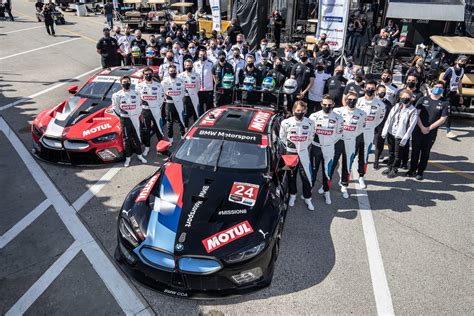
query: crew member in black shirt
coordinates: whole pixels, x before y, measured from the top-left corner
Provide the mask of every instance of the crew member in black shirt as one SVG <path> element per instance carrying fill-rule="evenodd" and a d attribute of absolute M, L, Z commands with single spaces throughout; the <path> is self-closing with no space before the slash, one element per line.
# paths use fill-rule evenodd
<path fill-rule="evenodd" d="M 213 67 L 212 71 L 214 80 L 215 86 L 214 102 L 216 107 L 232 103 L 232 97 L 233 91 L 230 89 L 222 89 L 222 82 L 225 75 L 228 74 L 235 76 L 233 68 L 231 64 L 226 61 L 226 55 L 225 51 L 221 50 L 218 54 L 218 60 Z"/>
<path fill-rule="evenodd" d="M 274 32 L 275 48 L 279 48 L 280 47 L 281 35 L 281 31 L 283 27 L 283 18 L 278 10 L 275 10 L 274 15 Z"/>
<path fill-rule="evenodd" d="M 412 149 L 410 170 L 407 172 L 407 176 L 411 177 L 416 176 L 416 180 L 423 180 L 423 174 L 427 166 L 431 149 L 436 139 L 438 128 L 446 122 L 448 115 L 449 102 L 443 98 L 444 83 L 443 81 L 439 81 L 434 84 L 429 96 L 421 97 L 417 102 L 416 107 L 419 113 L 419 117 L 417 125 L 414 130 L 412 137 Z"/>
<path fill-rule="evenodd" d="M 307 102 L 308 98 L 308 92 L 311 88 L 314 83 L 315 74 L 315 70 L 313 65 L 309 62 L 307 50 L 303 49 L 299 51 L 299 56 L 300 62 L 294 65 L 291 72 L 291 78 L 293 78 L 297 81 L 298 87 L 296 93 L 296 98 L 300 100 Z"/>
<path fill-rule="evenodd" d="M 358 68 L 355 73 L 355 77 L 354 81 L 348 83 L 345 88 L 344 91 L 344 97 L 347 95 L 349 91 L 353 91 L 353 92 L 357 93 L 359 98 L 364 96 L 365 94 L 365 81 L 364 83 L 365 74 L 364 70 L 362 68 Z"/>
<path fill-rule="evenodd" d="M 119 46 L 116 39 L 110 36 L 110 30 L 106 26 L 103 30 L 104 37 L 99 40 L 96 46 L 97 51 L 101 56 L 101 62 L 103 69 L 121 65 L 120 64 L 119 53 Z"/>
<path fill-rule="evenodd" d="M 285 49 L 285 56 L 283 59 L 283 65 L 282 63 L 283 68 L 283 72 L 286 77 L 289 78 L 291 74 L 291 71 L 294 65 L 298 63 L 297 62 L 295 58 L 294 60 L 294 50 L 292 46 L 288 45 Z"/>
<path fill-rule="evenodd" d="M 244 33 L 243 30 L 238 23 L 237 19 L 232 19 L 231 21 L 231 25 L 227 30 L 226 32 L 228 37 L 231 44 L 231 45 L 235 45 L 237 43 L 236 38 L 238 34 L 242 34 Z"/>
<path fill-rule="evenodd" d="M 274 60 L 274 64 L 272 69 L 268 71 L 267 76 L 272 77 L 275 81 L 275 86 L 274 91 L 279 92 L 283 86 L 284 82 L 285 82 L 286 78 L 283 72 L 283 59 L 277 55 Z M 273 94 L 264 94 L 263 100 L 275 104 L 279 103 L 279 105 L 283 105 L 284 100 L 283 95 L 279 95 L 279 97 L 277 97 L 278 94 L 271 93 Z"/>
<path fill-rule="evenodd" d="M 147 42 L 146 40 L 142 38 L 142 34 L 140 30 L 136 30 L 134 34 L 135 34 L 135 38 L 131 42 L 131 49 L 135 46 L 139 47 L 141 52 L 141 55 L 139 59 L 135 58 L 134 59 L 134 64 L 137 65 L 144 65 L 146 64 L 145 51 L 146 53 Z"/>
<path fill-rule="evenodd" d="M 334 76 L 330 78 L 326 81 L 325 87 L 324 94 L 328 94 L 332 97 L 335 102 L 335 107 L 338 107 L 342 106 L 342 100 L 345 88 L 348 80 L 343 76 L 344 72 L 344 68 L 342 65 L 338 65 L 335 70 Z"/>
<path fill-rule="evenodd" d="M 325 68 L 325 72 L 331 75 L 333 74 L 335 67 L 335 61 L 334 57 L 331 56 L 329 45 L 326 44 L 322 45 L 321 50 L 318 54 L 315 63 L 316 65 L 321 63 L 324 64 Z"/>
<path fill-rule="evenodd" d="M 261 56 L 261 60 L 257 67 L 261 73 L 263 79 L 264 78 L 266 77 L 268 72 L 273 68 L 272 64 L 270 63 L 268 59 L 269 57 L 268 52 L 263 52 Z"/>
<path fill-rule="evenodd" d="M 246 58 L 246 65 L 238 74 L 239 78 L 239 82 L 242 86 L 246 77 L 255 77 L 255 89 L 260 89 L 263 79 L 261 73 L 254 64 L 255 59 L 253 55 L 249 54 Z M 247 93 L 247 102 L 250 104 L 260 101 L 261 97 L 261 92 L 252 91 Z"/>

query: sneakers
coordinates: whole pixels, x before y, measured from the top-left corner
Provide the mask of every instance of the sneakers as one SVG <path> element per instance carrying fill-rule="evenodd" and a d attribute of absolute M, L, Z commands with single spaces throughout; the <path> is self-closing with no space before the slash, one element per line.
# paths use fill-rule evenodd
<path fill-rule="evenodd" d="M 458 136 L 451 131 L 449 131 L 446 135 L 446 137 L 452 139 L 457 137 Z"/>
<path fill-rule="evenodd" d="M 304 200 L 304 201 L 307 206 L 308 210 L 313 211 L 314 211 L 314 207 L 312 203 L 311 198 L 307 199 Z"/>
<path fill-rule="evenodd" d="M 125 160 L 124 165 L 124 167 L 129 167 L 131 159 L 131 157 L 127 157 Z"/>
<path fill-rule="evenodd" d="M 138 159 L 143 163 L 147 163 L 147 161 L 142 155 L 138 155 Z"/>
<path fill-rule="evenodd" d="M 382 175 L 387 175 L 392 171 L 390 170 L 392 169 L 389 168 L 385 169 L 383 172 L 382 170 Z"/>
<path fill-rule="evenodd" d="M 405 176 L 408 177 L 414 177 L 416 176 L 416 172 L 414 171 L 410 171 L 406 172 Z"/>
<path fill-rule="evenodd" d="M 347 186 L 341 186 L 341 191 L 343 198 L 347 199 L 348 197 L 349 199 L 349 195 L 347 190 Z"/>
<path fill-rule="evenodd" d="M 366 189 L 367 187 L 365 183 L 365 181 L 363 177 L 359 177 L 358 181 L 361 188 L 362 189 Z"/>
<path fill-rule="evenodd" d="M 330 192 L 328 191 L 329 192 L 324 192 L 325 202 L 328 206 L 329 205 L 332 203 L 330 196 Z"/>
<path fill-rule="evenodd" d="M 324 194 L 325 193 L 322 185 L 318 190 L 318 194 Z"/>
<path fill-rule="evenodd" d="M 145 148 L 142 155 L 145 157 L 148 155 L 150 148 L 151 147 L 145 147 Z"/>
<path fill-rule="evenodd" d="M 295 204 L 296 199 L 296 195 L 290 195 L 289 202 L 290 203 L 288 203 L 290 207 L 293 207 Z"/>
<path fill-rule="evenodd" d="M 387 178 L 394 178 L 396 177 L 398 172 L 392 169 L 387 175 Z"/>
<path fill-rule="evenodd" d="M 379 170 L 380 169 L 379 162 L 380 161 L 375 161 L 373 165 L 373 167 L 375 170 Z"/>
<path fill-rule="evenodd" d="M 417 176 L 416 174 L 416 180 L 421 181 L 424 179 L 422 174 L 418 174 Z"/>

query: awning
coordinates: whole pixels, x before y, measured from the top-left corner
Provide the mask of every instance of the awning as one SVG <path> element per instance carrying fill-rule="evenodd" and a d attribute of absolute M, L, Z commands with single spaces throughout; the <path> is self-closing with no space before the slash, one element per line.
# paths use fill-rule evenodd
<path fill-rule="evenodd" d="M 460 1 L 451 1 L 451 4 L 445 4 L 447 1 L 438 1 L 443 3 L 436 3 L 437 1 L 432 1 L 432 3 L 428 3 L 428 1 L 422 1 L 425 3 L 420 3 L 421 1 L 404 2 L 390 1 L 388 7 L 386 17 L 389 18 L 408 19 L 419 20 L 453 21 L 464 21 L 465 5 Z"/>
<path fill-rule="evenodd" d="M 452 54 L 459 54 L 474 55 L 474 39 L 466 37 L 455 37 L 435 36 L 431 36 L 430 39 L 436 44 L 448 52 Z"/>

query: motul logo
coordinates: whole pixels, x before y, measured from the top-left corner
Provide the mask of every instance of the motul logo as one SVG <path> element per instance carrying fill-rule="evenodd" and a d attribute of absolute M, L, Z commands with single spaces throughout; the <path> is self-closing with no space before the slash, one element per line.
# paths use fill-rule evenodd
<path fill-rule="evenodd" d="M 153 188 L 159 177 L 159 174 L 156 174 L 147 182 L 140 192 L 140 193 L 136 199 L 135 202 L 146 201 L 150 193 Z"/>
<path fill-rule="evenodd" d="M 103 131 L 112 128 L 112 126 L 108 123 L 106 123 L 90 129 L 83 131 L 83 137 L 96 133 L 100 131 Z"/>
<path fill-rule="evenodd" d="M 203 240 L 202 242 L 208 254 L 209 253 L 233 241 L 252 233 L 253 230 L 248 221 L 244 221 L 224 231 L 218 233 Z"/>
<path fill-rule="evenodd" d="M 268 112 L 258 111 L 256 115 L 253 118 L 248 128 L 248 130 L 258 131 L 259 132 L 263 132 L 266 125 L 268 121 L 272 114 Z"/>
<path fill-rule="evenodd" d="M 202 126 L 213 126 L 218 117 L 226 110 L 223 109 L 214 109 L 205 116 L 201 121 L 199 125 Z"/>

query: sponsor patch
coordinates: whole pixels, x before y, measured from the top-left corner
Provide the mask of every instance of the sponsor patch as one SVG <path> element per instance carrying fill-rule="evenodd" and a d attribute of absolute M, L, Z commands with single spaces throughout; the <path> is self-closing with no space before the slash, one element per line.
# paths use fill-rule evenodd
<path fill-rule="evenodd" d="M 202 126 L 213 126 L 215 123 L 217 119 L 217 118 L 226 110 L 217 108 L 213 110 L 204 116 L 199 125 Z"/>
<path fill-rule="evenodd" d="M 160 174 L 156 174 L 148 180 L 148 181 L 142 189 L 137 197 L 135 201 L 136 202 L 146 201 L 151 191 L 156 183 L 158 179 Z"/>
<path fill-rule="evenodd" d="M 248 221 L 245 221 L 231 227 L 228 229 L 217 233 L 203 240 L 202 241 L 204 247 L 208 253 L 209 253 L 223 246 L 247 235 L 252 233 L 253 229 Z"/>
<path fill-rule="evenodd" d="M 102 124 L 98 126 L 91 128 L 87 130 L 83 131 L 83 137 L 88 136 L 92 134 L 94 134 L 98 132 L 108 130 L 106 129 L 110 129 L 113 127 L 108 123 L 104 124 Z"/>
<path fill-rule="evenodd" d="M 321 135 L 332 135 L 333 133 L 333 131 L 332 130 L 318 129 L 316 130 L 316 134 Z"/>
<path fill-rule="evenodd" d="M 193 206 L 187 216 L 187 218 L 185 226 L 186 227 L 190 228 L 194 217 L 196 213 L 196 212 L 201 206 L 204 202 L 205 201 L 199 200 L 198 200 Z M 209 189 L 209 187 L 208 185 L 204 185 L 202 189 L 200 193 L 199 192 L 199 197 L 204 198 L 205 198 L 207 193 Z"/>
<path fill-rule="evenodd" d="M 308 137 L 306 136 L 299 136 L 295 135 L 294 137 L 293 135 L 289 137 L 289 140 L 292 142 L 302 142 L 306 141 Z"/>
<path fill-rule="evenodd" d="M 222 139 L 230 141 L 236 141 L 255 144 L 262 145 L 262 135 L 250 133 L 229 131 L 214 129 L 205 129 L 199 128 L 193 135 L 193 137 L 209 138 L 214 139 Z"/>
<path fill-rule="evenodd" d="M 346 131 L 354 131 L 356 130 L 356 126 L 348 125 L 344 125 L 343 129 Z"/>
<path fill-rule="evenodd" d="M 263 132 L 267 124 L 267 123 L 271 116 L 271 112 L 263 111 L 258 111 L 254 116 L 252 119 L 248 128 L 248 130 Z"/>
<path fill-rule="evenodd" d="M 246 209 L 237 209 L 233 210 L 222 210 L 218 212 L 218 215 L 236 215 L 247 214 L 248 210 Z"/>
<path fill-rule="evenodd" d="M 254 206 L 258 195 L 259 190 L 259 186 L 254 184 L 238 182 L 234 182 L 228 199 L 231 202 L 248 206 Z"/>

